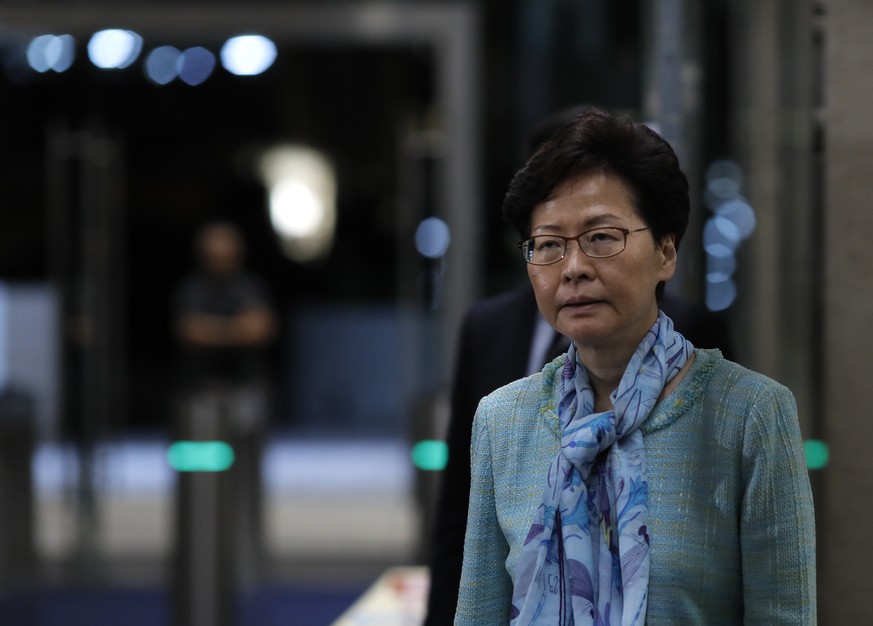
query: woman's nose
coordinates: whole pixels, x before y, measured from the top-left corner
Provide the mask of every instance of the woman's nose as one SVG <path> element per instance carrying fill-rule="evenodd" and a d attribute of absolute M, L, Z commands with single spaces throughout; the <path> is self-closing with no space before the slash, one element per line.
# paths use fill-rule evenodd
<path fill-rule="evenodd" d="M 564 258 L 561 262 L 562 264 L 562 272 L 564 280 L 571 281 L 582 279 L 590 279 L 593 274 L 593 260 L 582 252 L 581 248 L 578 241 L 569 241 L 567 247 Z"/>

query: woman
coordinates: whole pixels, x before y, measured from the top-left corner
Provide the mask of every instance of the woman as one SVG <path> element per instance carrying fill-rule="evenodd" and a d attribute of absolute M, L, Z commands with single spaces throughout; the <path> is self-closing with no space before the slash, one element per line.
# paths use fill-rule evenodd
<path fill-rule="evenodd" d="M 511 182 L 503 213 L 522 236 L 521 248 L 541 313 L 558 331 L 574 340 L 568 352 L 547 365 L 540 373 L 505 386 L 481 400 L 473 425 L 471 497 L 456 625 L 711 624 L 812 624 L 816 615 L 813 510 L 793 395 L 778 383 L 724 359 L 717 350 L 695 349 L 657 306 L 665 282 L 675 273 L 677 250 L 689 216 L 688 184 L 668 143 L 646 127 L 594 110 L 578 115 L 537 152 Z"/>

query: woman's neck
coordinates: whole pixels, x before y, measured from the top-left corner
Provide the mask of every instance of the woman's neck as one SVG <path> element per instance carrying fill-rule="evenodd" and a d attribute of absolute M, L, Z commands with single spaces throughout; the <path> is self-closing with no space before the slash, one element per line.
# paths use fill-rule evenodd
<path fill-rule="evenodd" d="M 648 314 L 640 317 L 640 322 L 634 325 L 625 332 L 616 334 L 611 341 L 600 343 L 575 343 L 578 357 L 585 366 L 595 398 L 595 410 L 604 411 L 613 408 L 610 395 L 618 386 L 630 361 L 643 338 L 658 318 L 658 304 L 653 300 L 652 306 Z"/>
<path fill-rule="evenodd" d="M 610 395 L 618 386 L 633 353 L 617 353 L 605 354 L 596 350 L 577 347 L 581 359 L 585 366 L 592 389 L 594 393 L 596 411 L 605 411 L 613 408 Z"/>
<path fill-rule="evenodd" d="M 618 353 L 607 354 L 590 348 L 581 348 L 577 346 L 579 357 L 586 369 L 595 400 L 595 411 L 600 412 L 609 410 L 613 408 L 610 395 L 618 386 L 630 360 L 633 355 L 633 350 L 626 354 Z M 683 367 L 671 381 L 667 384 L 659 397 L 661 399 L 672 392 L 689 370 L 695 359 L 692 353 Z"/>

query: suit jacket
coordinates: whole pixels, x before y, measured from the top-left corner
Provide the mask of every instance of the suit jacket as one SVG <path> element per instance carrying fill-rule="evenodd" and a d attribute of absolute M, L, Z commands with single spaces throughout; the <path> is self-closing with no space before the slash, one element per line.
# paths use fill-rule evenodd
<path fill-rule="evenodd" d="M 425 626 L 440 626 L 453 624 L 462 567 L 464 533 L 466 528 L 470 481 L 470 446 L 473 417 L 480 399 L 500 387 L 526 375 L 530 350 L 538 314 L 534 293 L 529 285 L 521 289 L 501 294 L 476 304 L 466 314 L 460 332 L 451 395 L 451 414 L 447 438 L 449 457 L 442 478 L 442 486 L 437 508 L 430 559 L 431 581 Z"/>

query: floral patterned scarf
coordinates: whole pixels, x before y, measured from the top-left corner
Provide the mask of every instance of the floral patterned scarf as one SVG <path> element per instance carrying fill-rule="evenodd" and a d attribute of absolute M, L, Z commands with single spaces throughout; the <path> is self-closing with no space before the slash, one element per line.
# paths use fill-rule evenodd
<path fill-rule="evenodd" d="M 561 449 L 549 468 L 542 503 L 519 557 L 511 611 L 511 626 L 581 626 L 585 625 L 608 626 L 644 624 L 646 612 L 649 565 L 649 538 L 647 533 L 648 487 L 645 475 L 645 453 L 640 425 L 646 419 L 666 384 L 682 369 L 694 347 L 673 329 L 673 322 L 661 311 L 658 318 L 635 351 L 616 390 L 611 394 L 613 409 L 602 413 L 594 413 L 594 397 L 584 365 L 577 361 L 575 346 L 571 346 L 562 374 L 562 395 L 558 410 L 562 431 Z"/>

